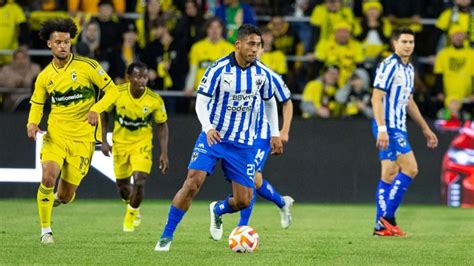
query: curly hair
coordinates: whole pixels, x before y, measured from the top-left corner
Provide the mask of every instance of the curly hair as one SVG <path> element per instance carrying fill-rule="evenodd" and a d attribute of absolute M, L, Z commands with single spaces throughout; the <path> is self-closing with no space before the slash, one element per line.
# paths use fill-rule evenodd
<path fill-rule="evenodd" d="M 48 20 L 41 24 L 41 27 L 39 33 L 40 38 L 45 41 L 49 40 L 50 36 L 53 32 L 62 32 L 69 33 L 71 38 L 75 37 L 78 31 L 78 29 L 76 25 L 72 19 L 68 18 L 65 19 L 61 18 L 56 18 Z"/>

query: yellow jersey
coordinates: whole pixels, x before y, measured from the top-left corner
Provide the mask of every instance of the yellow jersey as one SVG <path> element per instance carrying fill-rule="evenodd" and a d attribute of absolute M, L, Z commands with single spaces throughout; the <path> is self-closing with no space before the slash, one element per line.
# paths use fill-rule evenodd
<path fill-rule="evenodd" d="M 362 63 L 364 59 L 363 52 L 360 43 L 354 40 L 350 40 L 346 45 L 339 45 L 334 39 L 329 41 L 321 41 L 317 46 L 315 53 L 315 58 L 318 60 L 323 62 L 327 65 L 337 65 L 340 69 L 338 85 L 341 87 L 345 84 L 352 74 L 358 64 Z"/>
<path fill-rule="evenodd" d="M 281 75 L 287 74 L 288 70 L 285 54 L 281 51 L 277 50 L 272 51 L 264 52 L 262 56 L 260 57 L 260 61 L 262 62 L 271 69 L 275 71 L 277 73 Z"/>
<path fill-rule="evenodd" d="M 0 21 L 0 50 L 14 50 L 18 48 L 18 42 L 19 24 L 26 22 L 26 18 L 22 9 L 19 5 L 15 3 L 7 2 L 4 6 L 0 7 L 0 18 L 2 18 Z M 0 65 L 8 63 L 12 61 L 12 55 L 0 55 Z"/>
<path fill-rule="evenodd" d="M 192 45 L 189 55 L 190 65 L 198 67 L 197 68 L 196 74 L 194 82 L 194 89 L 197 90 L 200 82 L 206 70 L 212 63 L 218 59 L 227 55 L 234 50 L 234 46 L 225 40 L 223 39 L 214 44 L 209 41 L 208 37 L 199 41 Z"/>
<path fill-rule="evenodd" d="M 167 115 L 164 103 L 160 95 L 154 92 L 148 87 L 140 98 L 135 98 L 131 95 L 130 88 L 130 82 L 118 86 L 119 96 L 109 110 L 114 112 L 115 120 L 114 124 L 113 137 L 112 137 L 114 145 L 130 145 L 138 143 L 148 142 L 151 143 L 153 138 L 152 125 L 152 120 L 159 124 L 167 122 Z"/>
<path fill-rule="evenodd" d="M 436 22 L 435 27 L 447 33 L 449 32 L 450 28 L 454 25 L 459 25 L 462 29 L 467 35 L 465 43 L 466 48 L 469 44 L 469 40 L 473 40 L 474 38 L 471 34 L 469 30 L 470 30 L 470 20 L 471 20 L 469 12 L 458 12 L 455 21 L 453 18 L 453 11 L 451 7 L 442 12 L 438 18 Z M 449 43 L 449 37 L 448 39 L 447 43 Z"/>
<path fill-rule="evenodd" d="M 332 112 L 336 107 L 336 103 L 334 99 L 337 89 L 335 86 L 323 84 L 323 83 L 320 79 L 316 79 L 308 82 L 305 86 L 302 97 L 302 101 L 308 102 L 312 103 L 315 109 L 318 109 L 322 107 L 327 107 Z"/>
<path fill-rule="evenodd" d="M 95 60 L 71 54 L 69 59 L 65 66 L 61 68 L 57 68 L 52 62 L 41 71 L 37 78 L 34 91 L 30 101 L 31 107 L 29 115 L 28 124 L 33 123 L 39 125 L 41 121 L 43 113 L 43 107 L 49 97 L 51 101 L 51 112 L 48 118 L 48 134 L 63 138 L 70 139 L 74 141 L 93 142 L 101 142 L 101 137 L 100 124 L 95 127 L 91 126 L 86 119 L 86 116 L 89 111 L 93 111 L 99 114 L 107 109 L 115 100 L 118 95 L 117 88 L 109 76 Z M 105 91 L 105 95 L 101 100 L 96 103 L 101 91 Z"/>
<path fill-rule="evenodd" d="M 445 97 L 445 106 L 453 99 L 461 100 L 469 96 L 473 93 L 473 86 L 472 79 L 474 76 L 474 50 L 469 48 L 456 49 L 450 45 L 449 47 L 442 49 L 437 55 L 434 67 L 434 74 L 443 74 L 443 85 Z"/>
<path fill-rule="evenodd" d="M 342 7 L 338 12 L 329 12 L 327 9 L 326 4 L 323 3 L 315 7 L 312 12 L 310 19 L 310 23 L 315 26 L 320 27 L 320 36 L 319 40 L 329 40 L 333 38 L 335 32 L 334 27 L 338 22 L 343 22 L 347 23 L 353 27 L 352 33 L 357 36 L 358 32 L 354 32 L 354 17 L 353 13 L 351 9 L 346 7 Z"/>

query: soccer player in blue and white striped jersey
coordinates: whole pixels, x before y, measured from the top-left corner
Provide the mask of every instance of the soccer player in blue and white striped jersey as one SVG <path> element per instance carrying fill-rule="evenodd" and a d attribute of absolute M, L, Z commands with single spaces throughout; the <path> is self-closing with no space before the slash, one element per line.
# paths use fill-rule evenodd
<path fill-rule="evenodd" d="M 291 223 L 291 214 L 290 209 L 294 201 L 292 197 L 288 196 L 282 196 L 265 178 L 264 180 L 262 174 L 264 166 L 270 152 L 270 127 L 265 112 L 259 124 L 259 130 L 255 143 L 256 153 L 255 157 L 256 169 L 256 173 L 254 181 L 257 194 L 266 199 L 275 203 L 280 208 L 281 224 L 283 228 L 288 228 Z M 274 86 L 275 96 L 278 102 L 282 103 L 283 123 L 280 135 L 283 143 L 288 142 L 290 129 L 293 113 L 293 105 L 291 99 L 291 93 L 281 76 L 270 69 L 269 71 L 272 77 L 272 85 Z M 256 196 L 255 193 L 250 206 L 240 212 L 239 226 L 248 225 L 249 221 L 255 201 Z M 263 48 L 259 50 L 263 54 Z"/>
<path fill-rule="evenodd" d="M 377 139 L 376 145 L 379 150 L 379 157 L 381 161 L 381 179 L 377 187 L 376 202 L 376 224 L 374 230 L 374 236 L 406 236 L 405 232 L 398 227 L 395 218 L 395 214 L 402 201 L 404 194 L 418 172 L 417 163 L 407 138 L 406 117 L 407 112 L 416 123 L 420 126 L 425 137 L 429 148 L 436 148 L 438 141 L 436 135 L 433 133 L 421 114 L 413 98 L 414 80 L 415 71 L 409 60 L 414 48 L 414 33 L 409 29 L 402 28 L 394 31 L 392 35 L 392 42 L 394 53 L 381 62 L 377 69 L 372 97 L 372 103 L 374 114 L 373 132 Z"/>
<path fill-rule="evenodd" d="M 233 193 L 223 200 L 211 203 L 210 207 L 211 223 L 210 229 L 211 237 L 215 240 L 221 239 L 223 230 L 221 216 L 226 213 L 232 213 L 248 207 L 253 196 L 255 167 L 254 161 L 255 153 L 253 144 L 258 130 L 259 117 L 263 116 L 263 111 L 267 114 L 271 129 L 271 143 L 272 153 L 281 154 L 283 149 L 278 129 L 278 117 L 276 103 L 273 94 L 271 76 L 267 69 L 256 61 L 257 52 L 261 45 L 261 32 L 253 25 L 243 25 L 239 28 L 234 52 L 212 64 L 206 71 L 199 85 L 196 103 L 196 112 L 202 127 L 202 131 L 196 142 L 188 168 L 188 175 L 182 187 L 175 196 L 171 205 L 166 225 L 160 239 L 155 247 L 155 251 L 169 251 L 174 232 L 185 213 L 189 208 L 193 199 L 197 194 L 207 175 L 212 174 L 218 161 L 221 160 L 223 171 L 227 179 L 231 181 Z"/>

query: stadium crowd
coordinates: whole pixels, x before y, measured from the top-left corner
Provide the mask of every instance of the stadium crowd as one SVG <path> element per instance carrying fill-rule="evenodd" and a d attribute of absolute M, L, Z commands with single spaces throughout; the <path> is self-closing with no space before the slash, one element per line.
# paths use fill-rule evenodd
<path fill-rule="evenodd" d="M 416 72 L 414 95 L 424 116 L 448 119 L 470 119 L 473 113 L 474 99 L 474 7 L 470 0 L 402 0 L 396 1 L 380 0 L 291 0 L 146 0 L 136 1 L 114 0 L 62 0 L 22 1 L 0 0 L 0 16 L 4 18 L 0 24 L 0 92 L 3 110 L 12 111 L 27 107 L 27 100 L 32 91 L 35 77 L 43 67 L 50 62 L 50 56 L 29 56 L 28 50 L 46 48 L 37 35 L 41 23 L 52 17 L 72 17 L 81 30 L 74 41 L 74 53 L 97 59 L 117 84 L 125 83 L 125 70 L 132 62 L 141 61 L 149 67 L 149 88 L 160 91 L 179 91 L 185 96 L 192 96 L 207 67 L 216 60 L 232 51 L 238 26 L 247 23 L 258 25 L 262 28 L 265 52 L 259 59 L 283 77 L 293 93 L 301 96 L 299 107 L 303 118 L 356 117 L 372 117 L 370 102 L 371 87 L 378 61 L 390 53 L 389 42 L 392 30 L 399 27 L 408 27 L 416 33 L 415 55 L 412 59 Z M 193 102 L 191 97 L 165 97 L 168 112 L 190 112 Z M 422 22 L 432 18 L 435 25 Z"/>

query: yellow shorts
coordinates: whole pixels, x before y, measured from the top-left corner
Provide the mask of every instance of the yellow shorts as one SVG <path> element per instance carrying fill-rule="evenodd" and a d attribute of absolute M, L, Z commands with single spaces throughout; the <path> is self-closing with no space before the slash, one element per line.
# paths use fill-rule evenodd
<path fill-rule="evenodd" d="M 112 146 L 112 151 L 114 163 L 114 170 L 116 179 L 123 179 L 128 178 L 132 176 L 133 172 L 143 172 L 147 174 L 150 174 L 152 166 L 152 145 L 148 143 L 142 144 L 138 143 L 138 144 L 126 147 L 116 144 Z"/>
<path fill-rule="evenodd" d="M 52 137 L 48 132 L 43 138 L 43 143 L 41 151 L 41 162 L 50 161 L 56 162 L 61 167 L 61 179 L 71 184 L 78 186 L 88 172 L 95 145 L 93 142 L 79 142 L 59 137 Z"/>

